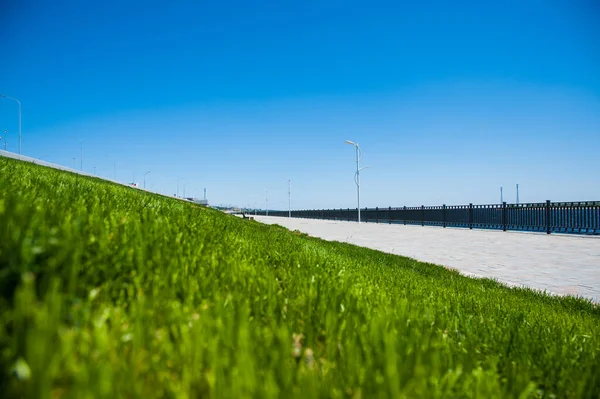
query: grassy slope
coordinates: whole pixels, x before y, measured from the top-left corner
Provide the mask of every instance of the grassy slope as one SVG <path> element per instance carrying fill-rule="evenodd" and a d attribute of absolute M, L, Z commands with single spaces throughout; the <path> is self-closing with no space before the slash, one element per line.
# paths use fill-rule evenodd
<path fill-rule="evenodd" d="M 566 397 L 598 397 L 600 393 L 600 309 L 582 300 L 549 297 L 526 290 L 510 290 L 488 280 L 468 279 L 440 267 L 345 244 L 327 242 L 237 218 L 189 204 L 92 179 L 0 158 L 0 364 L 2 375 L 0 390 L 10 397 L 294 397 Z"/>

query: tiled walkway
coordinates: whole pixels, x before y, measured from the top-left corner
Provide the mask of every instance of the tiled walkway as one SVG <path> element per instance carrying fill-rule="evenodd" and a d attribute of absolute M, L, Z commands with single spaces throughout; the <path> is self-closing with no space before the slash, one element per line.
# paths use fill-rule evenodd
<path fill-rule="evenodd" d="M 328 240 L 346 242 L 453 268 L 465 275 L 494 278 L 508 285 L 526 286 L 562 295 L 569 294 L 589 298 L 600 303 L 600 236 L 584 236 L 511 232 L 484 230 L 378 224 L 359 224 L 351 222 L 257 216 L 255 220 L 269 224 L 277 224 Z"/>

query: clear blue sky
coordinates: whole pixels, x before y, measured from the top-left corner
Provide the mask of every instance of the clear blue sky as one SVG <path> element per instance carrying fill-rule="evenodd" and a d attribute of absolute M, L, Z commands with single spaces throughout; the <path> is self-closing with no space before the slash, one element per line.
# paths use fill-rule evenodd
<path fill-rule="evenodd" d="M 552 1 L 296 1 L 144 1 L 27 1 L 5 0 L 0 3 L 0 93 L 18 98 L 23 104 L 23 154 L 66 165 L 80 165 L 80 146 L 83 142 L 84 170 L 112 178 L 115 159 L 119 181 L 141 180 L 145 171 L 149 188 L 174 195 L 178 178 L 187 179 L 187 193 L 200 197 L 205 186 L 211 203 L 264 207 L 266 189 L 270 208 L 287 209 L 287 175 L 292 179 L 292 206 L 296 209 L 355 206 L 354 151 L 344 140 L 359 141 L 364 153 L 363 163 L 373 165 L 362 173 L 362 206 L 383 206 L 496 203 L 503 185 L 506 199 L 514 202 L 516 182 L 520 184 L 521 201 L 600 200 L 600 6 L 593 0 Z M 17 104 L 0 98 L 0 130 L 8 129 L 8 150 L 17 151 Z"/>

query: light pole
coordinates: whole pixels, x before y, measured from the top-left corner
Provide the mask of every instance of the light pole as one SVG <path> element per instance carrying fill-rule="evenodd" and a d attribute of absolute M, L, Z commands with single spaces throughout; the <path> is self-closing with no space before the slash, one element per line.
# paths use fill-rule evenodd
<path fill-rule="evenodd" d="M 179 199 L 179 182 L 183 180 L 185 180 L 185 178 L 181 178 L 177 180 L 177 191 L 176 195 Z"/>
<path fill-rule="evenodd" d="M 501 185 L 500 189 L 501 199 L 500 204 L 504 203 L 503 202 L 503 188 Z"/>
<path fill-rule="evenodd" d="M 284 178 L 288 180 L 288 209 L 289 209 L 288 213 L 288 217 L 291 218 L 291 179 L 290 179 L 287 177 Z"/>
<path fill-rule="evenodd" d="M 18 99 L 14 98 L 1 94 L 0 93 L 0 97 L 12 100 L 18 103 L 18 119 L 19 139 L 19 154 L 21 155 L 21 107 L 21 103 Z"/>
<path fill-rule="evenodd" d="M 357 187 L 357 203 L 358 219 L 358 223 L 362 222 L 361 221 L 360 212 L 360 171 L 371 166 L 360 168 L 360 160 L 362 156 L 362 153 L 358 144 L 349 140 L 346 140 L 345 143 L 355 146 L 356 150 L 356 161 L 357 167 L 355 175 L 355 183 Z"/>
<path fill-rule="evenodd" d="M 150 173 L 152 171 L 148 171 L 146 172 L 145 172 L 143 176 L 144 176 L 144 189 L 146 189 L 146 175 Z"/>
<path fill-rule="evenodd" d="M 4 149 L 6 152 L 7 148 L 7 136 L 8 130 L 4 130 Z"/>
<path fill-rule="evenodd" d="M 516 184 L 516 204 L 519 204 L 519 184 Z"/>

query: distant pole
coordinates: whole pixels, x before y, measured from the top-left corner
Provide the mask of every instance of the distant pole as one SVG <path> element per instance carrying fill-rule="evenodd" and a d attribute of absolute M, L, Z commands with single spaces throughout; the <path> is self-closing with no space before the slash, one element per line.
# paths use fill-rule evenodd
<path fill-rule="evenodd" d="M 6 152 L 7 148 L 7 136 L 8 130 L 4 130 L 4 149 Z"/>
<path fill-rule="evenodd" d="M 146 175 L 150 173 L 150 171 L 146 171 L 148 172 L 145 172 L 143 176 L 144 176 L 144 189 L 146 189 Z"/>
<path fill-rule="evenodd" d="M 94 171 L 94 175 L 96 175 L 96 166 L 93 167 Z"/>
<path fill-rule="evenodd" d="M 21 150 L 22 148 L 21 121 L 21 113 L 22 115 L 21 108 L 21 103 L 18 99 L 14 98 L 1 94 L 0 93 L 0 97 L 12 100 L 18 103 L 18 119 L 19 139 L 19 152 L 20 156 L 22 152 Z"/>
<path fill-rule="evenodd" d="M 362 157 L 362 153 L 360 149 L 359 144 L 346 139 L 345 143 L 355 146 L 356 150 L 356 160 L 357 168 L 355 174 L 355 183 L 357 187 L 357 203 L 358 219 L 358 223 L 361 223 L 360 204 L 360 171 L 364 169 L 370 167 L 368 166 L 360 168 L 360 158 Z"/>
<path fill-rule="evenodd" d="M 519 204 L 519 184 L 516 184 L 516 204 Z"/>
<path fill-rule="evenodd" d="M 358 223 L 362 222 L 361 221 L 360 206 L 360 177 L 359 170 L 360 172 L 359 161 L 360 161 L 359 154 L 359 145 L 357 144 L 355 145 L 356 149 L 356 160 L 357 168 L 356 175 L 357 197 L 357 203 L 358 219 Z"/>
<path fill-rule="evenodd" d="M 75 157 L 71 158 L 73 159 L 73 169 L 76 170 L 76 159 Z"/>
<path fill-rule="evenodd" d="M 503 187 L 500 187 L 501 200 L 500 203 L 501 205 L 503 202 Z"/>
<path fill-rule="evenodd" d="M 291 218 L 291 179 L 287 178 L 284 178 L 288 180 L 288 217 Z"/>

